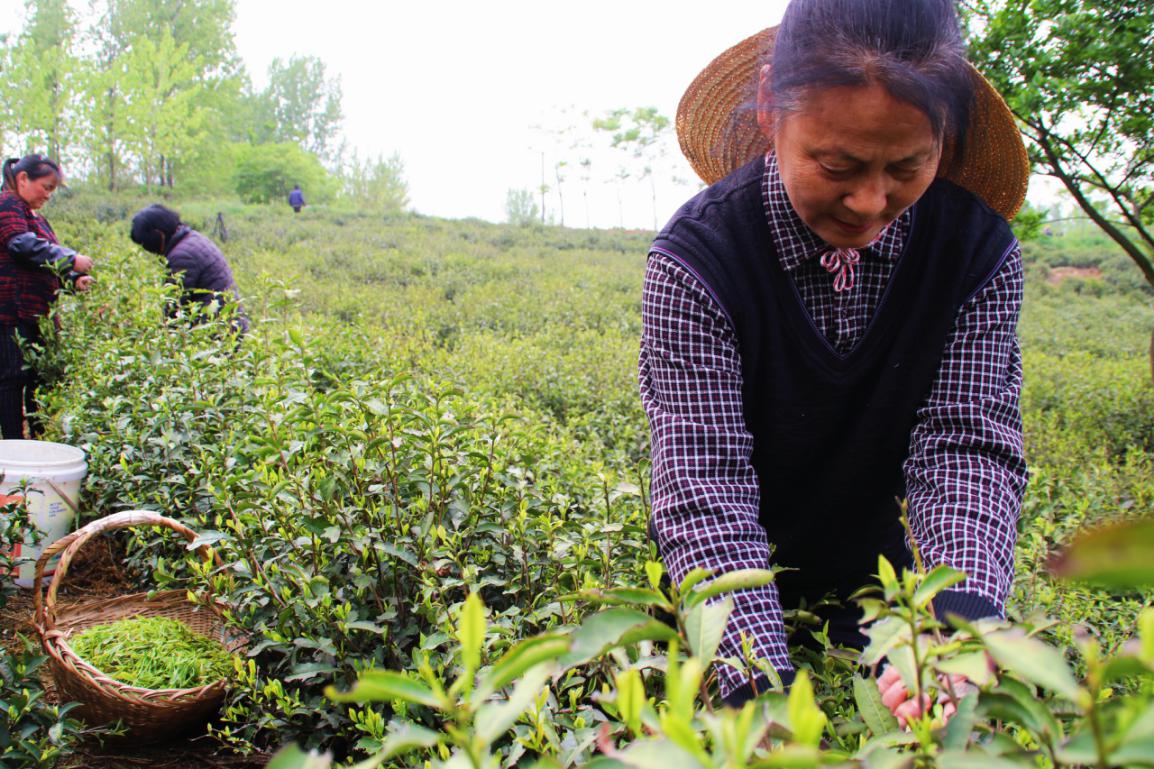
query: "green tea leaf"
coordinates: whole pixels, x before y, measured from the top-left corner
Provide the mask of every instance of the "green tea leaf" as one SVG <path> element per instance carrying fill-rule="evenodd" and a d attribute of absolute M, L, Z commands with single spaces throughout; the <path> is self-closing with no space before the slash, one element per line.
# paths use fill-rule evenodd
<path fill-rule="evenodd" d="M 730 598 L 711 604 L 699 605 L 690 610 L 685 617 L 685 628 L 691 652 L 707 665 L 712 662 L 720 644 L 733 603 Z"/>
<path fill-rule="evenodd" d="M 570 640 L 562 634 L 556 633 L 529 638 L 518 643 L 508 650 L 496 663 L 483 674 L 478 685 L 477 696 L 483 699 L 512 682 L 526 671 L 544 661 L 559 659 L 570 649 Z"/>
<path fill-rule="evenodd" d="M 441 734 L 415 724 L 409 723 L 402 726 L 399 730 L 388 735 L 377 752 L 371 758 L 348 767 L 348 769 L 374 769 L 389 759 L 412 751 L 419 748 L 432 748 L 441 742 Z"/>
<path fill-rule="evenodd" d="M 640 588 L 612 588 L 610 589 L 598 589 L 582 591 L 580 597 L 598 604 L 609 605 L 656 606 L 670 612 L 674 611 L 674 607 L 666 597 L 658 591 Z"/>
<path fill-rule="evenodd" d="M 943 565 L 936 567 L 925 576 L 914 593 L 913 601 L 916 607 L 923 608 L 935 597 L 944 590 L 965 580 L 967 575 L 959 570 Z"/>
<path fill-rule="evenodd" d="M 1112 523 L 1097 529 L 1078 535 L 1065 551 L 1052 559 L 1048 565 L 1052 573 L 1064 578 L 1082 580 L 1110 587 L 1122 588 L 1154 586 L 1154 516 L 1141 519 Z"/>
<path fill-rule="evenodd" d="M 624 638 L 630 635 L 631 631 L 647 631 L 655 638 L 663 637 L 656 633 L 668 634 L 672 629 L 654 620 L 646 613 L 630 608 L 612 608 L 586 617 L 580 626 L 573 632 L 569 653 L 560 661 L 564 666 L 569 667 L 587 662 L 597 657 L 622 643 Z M 629 638 L 630 641 L 643 640 L 634 635 Z"/>
<path fill-rule="evenodd" d="M 982 651 L 977 651 L 958 654 L 936 663 L 935 668 L 942 673 L 963 675 L 969 680 L 980 687 L 991 685 L 995 679 L 994 672 L 991 668 L 987 654 Z"/>
<path fill-rule="evenodd" d="M 614 757 L 626 766 L 636 769 L 705 769 L 698 759 L 688 751 L 667 739 L 637 741 Z"/>
<path fill-rule="evenodd" d="M 474 736 L 486 744 L 490 744 L 504 734 L 533 703 L 549 680 L 555 667 L 550 661 L 530 669 L 518 682 L 506 702 L 488 703 L 478 708 L 474 722 Z"/>
<path fill-rule="evenodd" d="M 1023 769 L 1023 765 L 1010 759 L 987 753 L 979 749 L 973 749 L 966 751 L 955 750 L 943 751 L 938 757 L 938 766 L 942 769 Z"/>
<path fill-rule="evenodd" d="M 473 591 L 466 599 L 461 609 L 458 633 L 458 637 L 460 644 L 461 659 L 463 667 L 462 678 L 469 678 L 480 668 L 481 654 L 486 632 L 486 623 L 484 606 L 478 594 Z"/>
<path fill-rule="evenodd" d="M 390 702 L 398 700 L 440 709 L 443 705 L 441 701 L 429 687 L 405 674 L 391 671 L 373 669 L 362 672 L 352 688 L 347 692 L 339 692 L 332 686 L 326 687 L 325 695 L 336 702 Z"/>
<path fill-rule="evenodd" d="M 858 710 L 866 724 L 874 735 L 880 735 L 895 731 L 899 728 L 898 722 L 889 709 L 883 704 L 881 692 L 875 679 L 857 676 L 853 677 L 853 689 L 854 697 Z"/>
<path fill-rule="evenodd" d="M 967 747 L 977 719 L 977 709 L 979 696 L 977 692 L 972 691 L 959 700 L 956 711 L 947 724 L 942 740 L 942 747 L 948 750 L 954 749 L 963 750 Z"/>
<path fill-rule="evenodd" d="M 1038 639 L 1026 636 L 1021 630 L 1014 629 L 987 634 L 982 638 L 983 642 L 997 664 L 1009 671 L 1037 685 L 1060 694 L 1073 702 L 1079 702 L 1084 690 L 1078 685 L 1064 656 L 1057 650 Z"/>
<path fill-rule="evenodd" d="M 332 764 L 332 754 L 328 752 L 321 754 L 312 751 L 305 753 L 295 743 L 287 746 L 278 751 L 267 764 L 265 769 L 329 769 Z"/>
<path fill-rule="evenodd" d="M 774 571 L 766 569 L 744 569 L 725 573 L 717 577 L 703 587 L 694 591 L 685 598 L 686 605 L 690 607 L 698 605 L 707 601 L 711 598 L 722 594 L 739 590 L 767 585 L 774 581 Z"/>
<path fill-rule="evenodd" d="M 817 705 L 807 672 L 800 669 L 791 687 L 788 702 L 788 711 L 790 726 L 795 741 L 805 746 L 816 747 L 819 743 L 827 721 L 826 716 Z"/>

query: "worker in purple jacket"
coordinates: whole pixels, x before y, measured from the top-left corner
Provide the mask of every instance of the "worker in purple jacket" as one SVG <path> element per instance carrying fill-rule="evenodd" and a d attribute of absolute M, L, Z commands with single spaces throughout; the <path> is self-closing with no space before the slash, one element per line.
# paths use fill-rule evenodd
<path fill-rule="evenodd" d="M 164 257 L 171 281 L 182 286 L 180 302 L 167 306 L 166 314 L 173 318 L 181 308 L 194 319 L 206 315 L 215 315 L 224 303 L 236 304 L 235 329 L 242 333 L 248 330 L 249 323 L 240 306 L 239 293 L 231 270 L 223 254 L 213 241 L 199 232 L 183 224 L 178 213 L 160 204 L 153 204 L 139 211 L 132 220 L 130 238 L 147 251 Z"/>
<path fill-rule="evenodd" d="M 293 209 L 295 213 L 299 213 L 306 203 L 301 189 L 299 184 L 296 184 L 290 192 L 288 196 L 288 203 Z"/>
<path fill-rule="evenodd" d="M 952 0 L 791 0 L 780 27 L 759 32 L 721 55 L 695 79 L 679 104 L 677 123 L 682 150 L 709 187 L 678 210 L 651 247 L 644 285 L 639 381 L 653 446 L 651 534 L 675 583 L 696 567 L 722 573 L 745 568 L 792 567 L 769 586 L 737 592 L 719 656 L 740 658 L 742 638 L 789 683 L 794 673 L 783 625 L 783 607 L 812 606 L 831 593 L 842 606 L 818 610 L 835 642 L 861 647 L 860 612 L 846 598 L 874 578 L 880 554 L 900 568 L 912 562 L 899 517 L 899 500 L 907 500 L 912 534 L 928 568 L 944 563 L 967 572 L 967 580 L 936 598 L 935 610 L 971 618 L 1002 615 L 1014 573 L 1016 525 L 1026 481 L 1020 411 L 1021 361 L 1015 332 L 1023 290 L 1021 251 L 1007 223 L 1023 202 L 1030 167 L 1013 118 L 997 93 L 967 62 Z M 725 666 L 718 670 L 721 692 L 729 704 L 741 703 L 768 685 Z M 885 704 L 904 722 L 919 711 L 894 671 L 879 678 Z"/>

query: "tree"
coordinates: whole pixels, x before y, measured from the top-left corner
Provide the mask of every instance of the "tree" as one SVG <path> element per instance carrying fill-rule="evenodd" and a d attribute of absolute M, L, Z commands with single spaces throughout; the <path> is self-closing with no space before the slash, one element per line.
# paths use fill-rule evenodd
<path fill-rule="evenodd" d="M 970 0 L 965 4 L 972 60 L 1002 94 L 1019 121 L 1036 169 L 1058 179 L 1088 217 L 1127 253 L 1154 288 L 1154 56 L 1154 5 L 1148 0 Z"/>
<path fill-rule="evenodd" d="M 74 113 L 77 61 L 73 51 L 76 33 L 76 20 L 66 0 L 28 0 L 26 6 L 28 17 L 25 28 L 10 53 L 9 69 L 0 86 L 0 98 L 5 102 L 11 129 L 24 141 L 25 149 L 44 152 L 63 162 Z"/>
<path fill-rule="evenodd" d="M 296 143 L 286 143 L 252 145 L 242 148 L 238 155 L 234 176 L 236 192 L 247 203 L 265 203 L 286 198 L 293 185 L 298 183 L 307 191 L 311 200 L 324 201 L 331 194 L 331 183 L 328 174 L 316 156 L 303 150 Z"/>
<path fill-rule="evenodd" d="M 527 189 L 508 189 L 506 197 L 506 214 L 508 223 L 515 226 L 526 227 L 536 224 L 540 213 L 538 206 L 531 191 Z"/>
<path fill-rule="evenodd" d="M 305 149 L 323 158 L 328 158 L 335 142 L 338 128 L 343 117 L 341 106 L 342 93 L 339 78 L 328 79 L 324 63 L 316 57 L 294 55 L 286 61 L 275 57 L 268 70 L 268 86 L 262 95 L 269 120 L 272 140 L 280 142 L 295 141 Z"/>
<path fill-rule="evenodd" d="M 342 172 L 346 195 L 364 206 L 386 214 L 394 214 L 402 212 L 409 204 L 408 187 L 403 175 L 404 167 L 399 155 L 395 153 L 387 159 L 378 155 L 376 159 L 368 159 L 361 161 L 355 151 L 348 165 Z"/>
<path fill-rule="evenodd" d="M 658 228 L 655 174 L 658 166 L 667 155 L 665 141 L 672 122 L 654 107 L 639 107 L 632 110 L 621 108 L 608 112 L 605 116 L 594 121 L 594 128 L 612 134 L 612 147 L 626 151 L 634 161 L 640 164 L 640 169 L 630 168 L 628 172 L 617 174 L 621 180 L 633 174 L 640 179 L 648 179 L 650 183 L 654 230 Z"/>
<path fill-rule="evenodd" d="M 125 62 L 125 72 L 119 83 L 124 95 L 124 109 L 127 113 L 126 144 L 136 149 L 144 184 L 150 188 L 154 180 L 161 186 L 173 187 L 174 169 L 179 157 L 193 146 L 207 121 L 207 113 L 202 103 L 204 87 L 196 80 L 201 68 L 201 61 L 189 58 L 188 44 L 178 44 L 170 33 L 163 31 L 156 41 L 142 36 L 137 39 Z"/>

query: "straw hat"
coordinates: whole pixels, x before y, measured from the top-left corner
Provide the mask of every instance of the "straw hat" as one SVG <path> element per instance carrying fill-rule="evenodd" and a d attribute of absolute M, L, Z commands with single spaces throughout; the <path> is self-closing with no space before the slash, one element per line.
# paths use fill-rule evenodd
<path fill-rule="evenodd" d="M 680 101 L 676 117 L 676 128 L 682 152 L 703 181 L 712 184 L 767 150 L 770 146 L 758 127 L 753 101 L 760 64 L 767 60 L 776 37 L 777 26 L 749 37 L 720 54 L 693 80 Z M 947 141 L 939 174 L 981 197 L 989 206 L 1008 220 L 1017 213 L 1025 197 L 1030 170 L 1028 157 L 1012 114 L 999 93 L 971 65 L 976 97 L 970 121 L 966 156 L 961 163 L 950 162 L 952 152 Z"/>

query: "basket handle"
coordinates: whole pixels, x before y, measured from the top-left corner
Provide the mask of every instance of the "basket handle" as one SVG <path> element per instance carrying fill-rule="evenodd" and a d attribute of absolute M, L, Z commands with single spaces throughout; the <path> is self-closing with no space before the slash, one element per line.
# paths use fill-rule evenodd
<path fill-rule="evenodd" d="M 42 631 L 49 629 L 47 622 L 48 609 L 55 607 L 58 588 L 67 572 L 71 561 L 82 546 L 99 533 L 143 525 L 169 528 L 185 537 L 190 543 L 198 537 L 195 531 L 172 519 L 155 512 L 146 510 L 131 510 L 112 514 L 90 522 L 81 528 L 57 540 L 46 547 L 37 560 L 33 584 L 34 614 L 36 623 Z M 41 585 L 47 562 L 60 552 L 60 560 L 48 587 L 46 598 L 42 598 Z M 208 545 L 201 545 L 196 552 L 206 559 L 220 564 L 220 559 Z"/>

